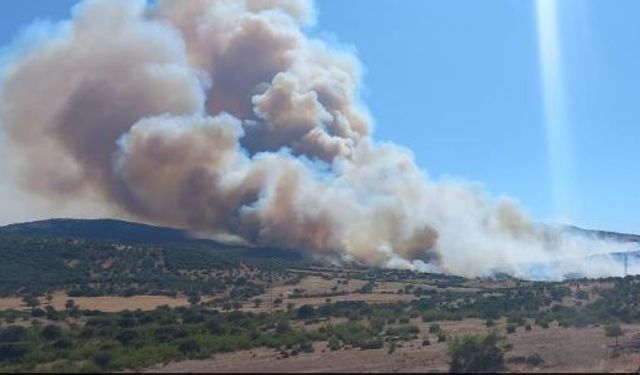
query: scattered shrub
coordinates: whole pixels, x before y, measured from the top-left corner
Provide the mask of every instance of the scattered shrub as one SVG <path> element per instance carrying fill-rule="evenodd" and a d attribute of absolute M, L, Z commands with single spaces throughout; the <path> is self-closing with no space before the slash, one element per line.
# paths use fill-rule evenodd
<path fill-rule="evenodd" d="M 341 349 L 340 341 L 334 337 L 331 337 L 328 342 L 328 346 L 331 351 L 336 351 Z"/>

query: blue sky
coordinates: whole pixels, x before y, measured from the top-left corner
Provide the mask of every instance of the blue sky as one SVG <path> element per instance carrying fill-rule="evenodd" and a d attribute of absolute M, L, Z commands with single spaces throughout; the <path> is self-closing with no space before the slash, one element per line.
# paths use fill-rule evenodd
<path fill-rule="evenodd" d="M 375 118 L 377 139 L 394 141 L 413 150 L 419 165 L 435 178 L 451 176 L 482 182 L 492 195 L 506 195 L 516 198 L 538 220 L 553 220 L 562 215 L 582 226 L 640 233 L 640 202 L 638 191 L 640 184 L 640 53 L 640 3 L 636 0 L 560 0 L 558 20 L 568 141 L 571 145 L 572 171 L 566 178 L 572 202 L 563 213 L 553 207 L 553 194 L 545 119 L 534 1 L 514 0 L 321 0 L 317 3 L 319 14 L 318 25 L 311 32 L 353 47 L 366 67 L 363 98 Z M 30 0 L 19 2 L 0 1 L 0 44 L 5 45 L 32 20 L 65 18 L 75 0 Z"/>

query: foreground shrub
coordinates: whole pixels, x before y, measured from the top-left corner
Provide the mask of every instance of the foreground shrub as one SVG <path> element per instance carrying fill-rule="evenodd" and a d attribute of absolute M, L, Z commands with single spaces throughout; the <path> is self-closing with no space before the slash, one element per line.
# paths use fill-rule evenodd
<path fill-rule="evenodd" d="M 102 368 L 107 368 L 110 364 L 112 359 L 112 355 L 110 352 L 106 351 L 98 351 L 92 358 L 92 362 L 98 366 Z"/>
<path fill-rule="evenodd" d="M 198 342 L 192 339 L 188 339 L 180 344 L 178 347 L 178 350 L 185 355 L 190 356 L 200 351 L 200 346 Z"/>
<path fill-rule="evenodd" d="M 457 337 L 449 341 L 449 352 L 451 356 L 450 368 L 450 372 L 457 373 L 464 373 L 475 372 L 492 373 L 500 371 L 504 368 L 504 349 L 501 345 L 503 338 L 493 333 L 483 336 L 469 335 L 459 338 Z"/>

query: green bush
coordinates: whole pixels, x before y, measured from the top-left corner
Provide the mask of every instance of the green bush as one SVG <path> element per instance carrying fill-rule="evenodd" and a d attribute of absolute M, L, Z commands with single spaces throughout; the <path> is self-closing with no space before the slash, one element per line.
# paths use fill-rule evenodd
<path fill-rule="evenodd" d="M 499 345 L 503 339 L 494 333 L 491 333 L 483 337 L 479 336 L 465 336 L 451 340 L 449 344 L 449 353 L 451 357 L 450 368 L 450 372 L 455 373 L 494 373 L 503 370 L 504 366 L 504 349 Z"/>
<path fill-rule="evenodd" d="M 23 358 L 28 352 L 28 348 L 27 344 L 21 343 L 0 343 L 0 363 L 5 362 L 10 362 L 17 361 Z"/>
<path fill-rule="evenodd" d="M 133 344 L 139 338 L 139 334 L 136 331 L 132 330 L 124 330 L 116 335 L 116 340 L 120 342 L 123 346 L 129 346 Z"/>
<path fill-rule="evenodd" d="M 434 309 L 433 309 L 425 311 L 422 315 L 422 320 L 425 322 L 432 322 L 437 321 L 444 320 L 445 316 L 442 312 L 442 311 Z"/>
<path fill-rule="evenodd" d="M 226 330 L 222 323 L 218 320 L 217 319 L 213 319 L 208 321 L 207 320 L 206 326 L 207 330 L 213 335 L 220 335 L 224 334 Z"/>
<path fill-rule="evenodd" d="M 312 318 L 315 316 L 315 310 L 312 306 L 308 305 L 303 305 L 298 309 L 297 314 L 297 318 L 301 320 L 304 320 Z"/>
<path fill-rule="evenodd" d="M 369 323 L 369 326 L 372 331 L 376 333 L 379 333 L 384 329 L 386 321 L 382 318 L 374 318 L 376 319 L 371 319 Z"/>
<path fill-rule="evenodd" d="M 389 343 L 388 354 L 391 354 L 395 352 L 396 348 L 396 343 L 397 342 L 393 341 Z"/>
<path fill-rule="evenodd" d="M 420 333 L 420 329 L 414 325 L 402 325 L 404 326 L 392 327 L 386 329 L 385 336 L 397 336 L 404 340 L 407 340 L 413 338 Z"/>
<path fill-rule="evenodd" d="M 336 351 L 341 349 L 340 341 L 334 337 L 333 337 L 329 339 L 328 344 L 330 350 L 332 351 Z"/>
<path fill-rule="evenodd" d="M 112 360 L 112 356 L 111 352 L 104 350 L 98 352 L 92 356 L 92 361 L 93 363 L 101 368 L 106 369 L 110 365 Z"/>
<path fill-rule="evenodd" d="M 376 349 L 380 349 L 384 347 L 384 343 L 381 337 L 374 337 L 373 338 L 369 338 L 361 340 L 356 343 L 356 347 L 357 346 L 364 350 Z"/>
<path fill-rule="evenodd" d="M 200 344 L 196 341 L 192 339 L 188 339 L 188 340 L 182 342 L 178 347 L 178 351 L 184 354 L 185 355 L 190 356 L 200 351 Z"/>
<path fill-rule="evenodd" d="M 60 338 L 53 343 L 53 347 L 57 349 L 62 349 L 60 350 L 68 349 L 73 347 L 73 343 L 70 339 L 64 338 Z"/>
<path fill-rule="evenodd" d="M 276 326 L 275 330 L 276 334 L 283 335 L 281 334 L 285 334 L 291 330 L 289 324 L 289 322 L 285 320 L 280 320 Z"/>
<path fill-rule="evenodd" d="M 618 337 L 623 335 L 625 333 L 624 332 L 618 323 L 608 323 L 604 328 L 606 337 L 611 337 L 615 338 L 616 342 L 616 347 L 618 342 Z"/>
<path fill-rule="evenodd" d="M 182 327 L 174 326 L 164 326 L 156 329 L 154 333 L 154 338 L 160 342 L 169 342 L 179 338 L 187 337 L 187 333 Z"/>
<path fill-rule="evenodd" d="M 312 343 L 309 341 L 304 341 L 299 344 L 299 351 L 305 353 L 312 353 L 314 352 L 314 348 Z"/>
<path fill-rule="evenodd" d="M 59 327 L 55 325 L 50 324 L 46 326 L 45 326 L 41 332 L 40 335 L 42 338 L 48 341 L 52 341 L 61 337 L 62 335 L 62 329 Z"/>
<path fill-rule="evenodd" d="M 575 292 L 575 297 L 580 300 L 587 301 L 589 300 L 589 293 L 583 290 L 582 290 Z"/>
<path fill-rule="evenodd" d="M 0 329 L 0 343 L 12 343 L 26 340 L 27 336 L 27 331 L 24 327 L 12 325 L 2 329 Z"/>

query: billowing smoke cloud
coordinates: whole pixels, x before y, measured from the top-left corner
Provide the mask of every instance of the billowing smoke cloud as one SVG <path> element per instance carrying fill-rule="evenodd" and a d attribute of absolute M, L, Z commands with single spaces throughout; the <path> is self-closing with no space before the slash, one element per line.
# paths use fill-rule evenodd
<path fill-rule="evenodd" d="M 86 0 L 74 9 L 72 20 L 55 25 L 8 57 L 0 90 L 0 110 L 10 150 L 20 174 L 20 183 L 32 191 L 56 201 L 70 201 L 89 196 L 119 215 L 215 235 L 232 235 L 253 244 L 305 249 L 311 254 L 348 259 L 379 266 L 433 269 L 474 276 L 498 267 L 519 274 L 519 264 L 570 255 L 578 257 L 603 247 L 593 241 L 555 236 L 535 229 L 512 200 L 487 198 L 477 188 L 460 182 L 433 182 L 415 164 L 411 151 L 389 143 L 376 143 L 371 137 L 371 119 L 359 99 L 361 68 L 353 54 L 332 48 L 322 41 L 306 37 L 304 29 L 315 22 L 313 3 L 303 0 L 160 0 L 150 5 L 142 0 Z M 599 268 L 590 274 L 611 272 Z"/>

